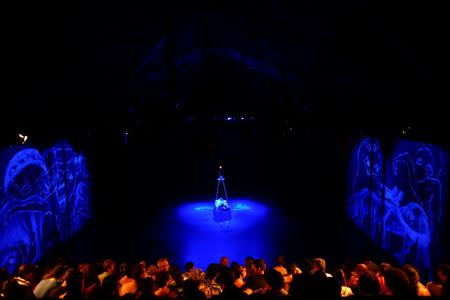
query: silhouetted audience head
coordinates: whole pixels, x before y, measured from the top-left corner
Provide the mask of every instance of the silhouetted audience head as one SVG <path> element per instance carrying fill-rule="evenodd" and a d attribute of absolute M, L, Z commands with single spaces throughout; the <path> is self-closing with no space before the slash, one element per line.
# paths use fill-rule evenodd
<path fill-rule="evenodd" d="M 51 270 L 50 275 L 51 273 L 50 278 L 55 278 L 57 279 L 62 278 L 65 273 L 66 269 L 67 271 L 67 266 L 61 265 L 57 265 Z"/>
<path fill-rule="evenodd" d="M 170 270 L 170 266 L 169 262 L 167 258 L 160 258 L 159 260 L 158 258 L 157 265 L 159 271 L 160 271 L 164 270 L 168 272 Z"/>
<path fill-rule="evenodd" d="M 195 267 L 194 263 L 191 261 L 187 262 L 184 266 L 185 273 L 186 272 L 190 272 L 194 271 L 194 267 Z"/>
<path fill-rule="evenodd" d="M 344 286 L 348 285 L 347 284 L 347 282 L 345 274 L 343 270 L 339 268 L 335 267 L 333 268 L 331 268 L 330 275 L 331 273 L 332 277 L 336 279 L 339 284 L 339 285 Z"/>
<path fill-rule="evenodd" d="M 220 260 L 219 264 L 224 267 L 228 267 L 229 263 L 229 258 L 225 256 L 222 256 Z"/>
<path fill-rule="evenodd" d="M 254 263 L 255 259 L 251 256 L 247 256 L 244 261 L 245 266 L 247 266 L 247 264 Z"/>
<path fill-rule="evenodd" d="M 63 299 L 79 299 L 81 298 L 82 288 L 82 276 L 81 272 L 76 269 L 72 269 L 68 276 L 66 280 L 67 286 L 67 291 L 66 295 Z"/>
<path fill-rule="evenodd" d="M 17 273 L 18 273 L 18 276 L 26 280 L 31 281 L 32 281 L 33 277 L 33 274 L 35 270 L 35 268 L 28 264 L 24 264 L 20 266 Z"/>
<path fill-rule="evenodd" d="M 447 281 L 448 281 L 448 276 L 450 273 L 450 265 L 448 264 L 440 264 L 438 267 L 437 273 L 439 278 L 440 282 L 443 283 Z"/>
<path fill-rule="evenodd" d="M 183 298 L 186 300 L 205 300 L 206 298 L 205 294 L 204 293 L 200 291 L 199 286 L 200 285 L 199 281 L 194 280 L 190 279 L 188 279 L 183 282 Z"/>
<path fill-rule="evenodd" d="M 171 266 L 170 269 L 169 273 L 171 277 L 175 282 L 177 285 L 181 285 L 181 284 L 183 281 L 183 275 L 180 269 L 176 266 Z"/>
<path fill-rule="evenodd" d="M 412 297 L 416 296 L 416 292 L 413 288 L 407 275 L 402 269 L 398 268 L 392 268 L 384 272 L 384 274 L 386 285 L 391 292 L 393 296 L 404 297 Z"/>
<path fill-rule="evenodd" d="M 116 264 L 115 264 L 114 260 L 110 259 L 105 259 L 102 264 L 103 271 L 107 272 L 111 274 L 115 272 L 116 268 Z"/>
<path fill-rule="evenodd" d="M 366 265 L 368 271 L 375 275 L 379 273 L 380 271 L 380 270 L 379 266 L 375 263 L 371 261 L 367 261 L 363 263 Z"/>
<path fill-rule="evenodd" d="M 359 276 L 358 289 L 358 295 L 363 296 L 374 296 L 379 295 L 380 291 L 380 285 L 378 279 L 375 274 L 369 271 L 366 271 Z"/>
<path fill-rule="evenodd" d="M 99 298 L 104 300 L 109 299 L 116 299 L 118 287 L 117 281 L 113 275 L 109 275 L 104 278 L 104 279 L 101 287 L 99 293 Z"/>
<path fill-rule="evenodd" d="M 419 273 L 417 269 L 413 266 L 409 264 L 407 264 L 402 267 L 403 271 L 404 270 L 408 277 L 411 283 L 417 284 L 419 281 Z"/>
<path fill-rule="evenodd" d="M 255 264 L 255 268 L 257 273 L 264 273 L 266 271 L 267 267 L 265 260 L 261 258 L 257 259 L 256 258 Z"/>
<path fill-rule="evenodd" d="M 442 290 L 441 295 L 445 297 L 450 297 L 450 281 L 449 277 L 450 271 L 450 265 L 448 264 L 440 264 L 438 267 L 438 269 L 437 274 L 442 285 Z"/>
<path fill-rule="evenodd" d="M 155 282 L 156 286 L 160 288 L 165 287 L 168 283 L 170 279 L 170 275 L 168 271 L 162 270 L 163 271 L 159 271 L 156 275 Z"/>
<path fill-rule="evenodd" d="M 264 278 L 269 286 L 271 287 L 272 291 L 278 291 L 282 289 L 284 280 L 282 274 L 274 269 L 270 269 L 265 272 Z"/>
<path fill-rule="evenodd" d="M 391 269 L 392 268 L 391 264 L 384 262 L 382 263 L 381 263 L 379 268 L 380 270 L 380 272 L 383 276 L 385 271 L 386 273 L 386 271 Z"/>
<path fill-rule="evenodd" d="M 278 266 L 284 266 L 286 263 L 284 257 L 285 256 L 279 256 L 277 257 L 276 257 L 275 261 L 275 265 Z"/>
<path fill-rule="evenodd" d="M 322 258 L 314 258 L 313 263 L 313 270 L 316 271 L 320 271 L 324 273 L 325 273 L 326 269 L 326 261 Z"/>
<path fill-rule="evenodd" d="M 156 287 L 152 278 L 153 277 L 146 277 L 141 280 L 141 293 L 139 298 L 137 299 L 151 299 L 155 298 L 154 293 L 154 292 L 156 289 Z"/>
<path fill-rule="evenodd" d="M 147 272 L 147 273 L 149 276 L 153 276 L 153 277 L 157 274 L 158 270 L 158 267 L 156 265 L 152 264 L 148 267 Z"/>
<path fill-rule="evenodd" d="M 212 263 L 213 264 L 209 264 L 206 270 L 205 277 L 206 280 L 212 280 L 216 279 L 219 273 L 219 268 L 218 264 Z"/>
<path fill-rule="evenodd" d="M 305 259 L 303 262 L 302 269 L 304 273 L 308 273 L 310 274 L 314 272 L 314 263 L 312 259 Z"/>
<path fill-rule="evenodd" d="M 353 274 L 355 274 L 359 276 L 364 273 L 369 271 L 369 267 L 368 269 L 367 265 L 363 264 L 357 264 L 354 269 L 352 273 Z"/>

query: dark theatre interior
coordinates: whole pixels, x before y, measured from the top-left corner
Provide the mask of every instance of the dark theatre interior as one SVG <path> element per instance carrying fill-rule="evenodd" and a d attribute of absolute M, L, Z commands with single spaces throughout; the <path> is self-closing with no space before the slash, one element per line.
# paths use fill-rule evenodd
<path fill-rule="evenodd" d="M 449 50 L 445 42 L 444 9 L 437 3 L 354 1 L 227 1 L 219 0 L 152 3 L 48 3 L 13 4 L 4 11 L 8 15 L 3 39 L 3 81 L 0 122 L 0 299 L 149 299 L 160 298 L 195 299 L 348 296 L 449 296 L 450 249 L 448 181 L 448 90 L 445 86 Z"/>

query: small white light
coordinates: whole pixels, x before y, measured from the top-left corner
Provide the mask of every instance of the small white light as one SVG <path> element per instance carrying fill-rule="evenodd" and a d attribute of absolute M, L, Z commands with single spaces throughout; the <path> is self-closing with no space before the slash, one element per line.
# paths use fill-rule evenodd
<path fill-rule="evenodd" d="M 18 134 L 18 135 L 21 141 L 21 144 L 23 144 L 27 141 L 28 137 L 28 136 L 21 133 Z"/>

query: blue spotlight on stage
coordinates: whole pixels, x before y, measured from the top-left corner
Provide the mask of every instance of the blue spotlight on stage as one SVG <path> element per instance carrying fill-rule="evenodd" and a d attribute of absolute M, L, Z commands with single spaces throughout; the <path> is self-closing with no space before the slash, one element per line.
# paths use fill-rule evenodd
<path fill-rule="evenodd" d="M 268 241 L 267 219 L 271 219 L 271 226 L 278 227 L 277 223 L 278 217 L 271 216 L 271 212 L 268 207 L 260 203 L 247 199 L 233 199 L 229 209 L 232 216 L 229 220 L 222 221 L 213 215 L 216 209 L 215 204 L 209 201 L 187 203 L 176 208 L 176 218 L 179 223 L 173 233 L 177 236 L 177 240 L 180 244 L 178 248 L 183 250 L 179 257 L 184 261 L 193 261 L 202 268 L 206 268 L 207 264 L 213 262 L 218 262 L 221 256 L 227 256 L 232 260 L 243 262 L 244 258 L 250 255 L 269 259 L 274 255 L 271 250 L 270 239 Z"/>
<path fill-rule="evenodd" d="M 284 219 L 281 215 L 263 204 L 249 199 L 237 198 L 228 198 L 222 166 L 220 164 L 217 180 L 215 199 L 207 201 L 190 202 L 177 207 L 171 214 L 172 223 L 168 235 L 174 238 L 173 246 L 181 252 L 176 255 L 182 260 L 178 263 L 183 264 L 188 261 L 193 261 L 198 266 L 205 269 L 210 262 L 219 262 L 220 256 L 226 256 L 235 261 L 243 262 L 244 258 L 250 255 L 268 260 L 275 256 L 274 246 L 271 242 L 272 236 L 283 231 Z"/>

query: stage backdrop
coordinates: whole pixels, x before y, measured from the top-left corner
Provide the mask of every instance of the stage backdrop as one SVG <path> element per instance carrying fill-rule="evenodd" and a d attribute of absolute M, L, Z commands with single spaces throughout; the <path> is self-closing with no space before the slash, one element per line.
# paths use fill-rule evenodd
<path fill-rule="evenodd" d="M 10 271 L 15 271 L 22 263 L 35 263 L 49 250 L 57 243 L 66 241 L 79 231 L 91 216 L 89 178 L 85 157 L 81 154 L 77 154 L 68 142 L 62 141 L 41 152 L 37 148 L 12 146 L 0 152 L 0 182 L 1 186 L 0 199 L 0 267 L 6 267 Z"/>
<path fill-rule="evenodd" d="M 406 140 L 400 140 L 395 143 L 389 152 L 384 151 L 381 141 L 372 137 L 362 139 L 355 147 L 350 164 L 348 181 L 349 185 L 347 201 L 347 212 L 356 225 L 379 246 L 392 255 L 401 263 L 412 263 L 429 275 L 444 256 L 444 242 L 447 223 L 446 215 L 448 202 L 448 153 L 444 151 L 438 146 Z"/>

